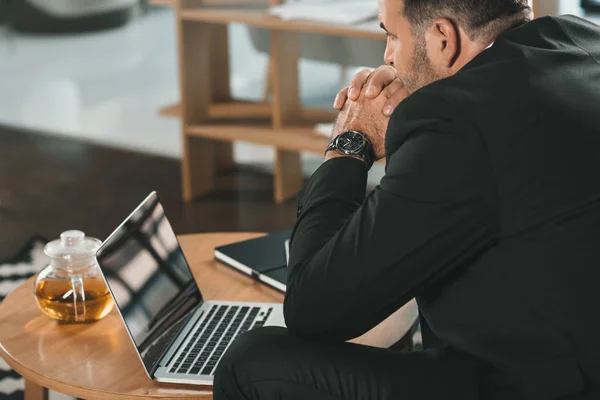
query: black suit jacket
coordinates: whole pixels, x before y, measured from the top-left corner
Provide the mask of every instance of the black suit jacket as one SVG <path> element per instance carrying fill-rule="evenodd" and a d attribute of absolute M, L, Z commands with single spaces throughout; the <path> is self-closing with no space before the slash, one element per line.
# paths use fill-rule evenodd
<path fill-rule="evenodd" d="M 385 177 L 374 191 L 365 197 L 367 173 L 364 163 L 352 158 L 336 158 L 325 163 L 315 172 L 299 196 L 299 217 L 293 235 L 285 314 L 289 329 L 298 335 L 319 340 L 348 340 L 367 331 L 416 296 L 422 317 L 448 350 L 477 361 L 486 373 L 486 382 L 510 399 L 600 398 L 600 84 L 600 27 L 574 16 L 539 18 L 501 34 L 492 47 L 481 53 L 454 76 L 437 82 L 414 93 L 395 110 L 388 125 L 386 144 L 387 163 Z"/>

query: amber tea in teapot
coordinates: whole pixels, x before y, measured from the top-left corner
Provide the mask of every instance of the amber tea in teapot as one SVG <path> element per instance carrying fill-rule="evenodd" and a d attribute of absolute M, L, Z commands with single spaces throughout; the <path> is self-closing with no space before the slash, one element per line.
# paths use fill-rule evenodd
<path fill-rule="evenodd" d="M 86 278 L 84 285 L 84 300 L 77 304 L 73 301 L 70 291 L 72 285 L 70 281 L 62 280 L 41 280 L 36 287 L 36 296 L 39 304 L 43 311 L 50 316 L 58 320 L 66 322 L 86 322 L 98 320 L 104 317 L 112 309 L 112 300 L 109 292 L 102 278 L 94 277 L 96 278 Z M 80 320 L 76 320 L 78 315 L 81 315 Z"/>
<path fill-rule="evenodd" d="M 62 234 L 60 239 L 47 244 L 44 251 L 52 259 L 51 263 L 38 274 L 35 284 L 35 296 L 42 311 L 49 316 L 62 322 L 71 323 L 82 323 L 96 321 L 107 315 L 113 307 L 112 299 L 95 259 L 95 253 L 101 243 L 98 239 L 86 238 L 84 233 L 79 231 L 67 231 Z"/>

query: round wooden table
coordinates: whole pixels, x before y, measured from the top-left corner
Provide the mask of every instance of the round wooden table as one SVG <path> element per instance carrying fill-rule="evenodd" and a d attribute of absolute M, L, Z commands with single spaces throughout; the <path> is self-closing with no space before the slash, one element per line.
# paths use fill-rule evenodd
<path fill-rule="evenodd" d="M 158 384 L 147 377 L 121 320 L 115 310 L 100 322 L 84 325 L 61 325 L 47 317 L 39 310 L 34 298 L 32 278 L 20 286 L 0 304 L 0 354 L 8 364 L 26 379 L 26 400 L 47 399 L 47 388 L 83 399 L 212 399 L 211 387 Z M 179 236 L 179 240 L 205 299 L 222 300 L 272 302 L 283 302 L 283 294 L 266 286 L 219 263 L 214 260 L 214 247 L 264 235 L 255 233 L 220 233 Z M 355 340 L 360 343 L 385 347 L 394 343 L 408 332 L 416 319 L 416 306 L 412 301 L 370 332 Z"/>

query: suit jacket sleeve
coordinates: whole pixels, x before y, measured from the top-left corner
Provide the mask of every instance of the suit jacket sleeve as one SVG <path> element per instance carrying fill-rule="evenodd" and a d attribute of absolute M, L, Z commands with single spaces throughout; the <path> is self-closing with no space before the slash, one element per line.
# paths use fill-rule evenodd
<path fill-rule="evenodd" d="M 419 116 L 421 102 L 416 100 L 395 110 L 388 128 L 386 144 L 387 161 L 386 173 L 379 186 L 365 198 L 367 173 L 364 163 L 352 158 L 337 158 L 326 162 L 314 173 L 299 196 L 299 215 L 292 237 L 287 290 L 284 305 L 286 323 L 291 332 L 311 339 L 344 341 L 361 335 L 382 321 L 430 285 L 465 266 L 493 243 L 495 220 L 495 187 L 484 147 L 478 135 L 451 119 L 443 117 L 430 118 L 427 114 Z"/>

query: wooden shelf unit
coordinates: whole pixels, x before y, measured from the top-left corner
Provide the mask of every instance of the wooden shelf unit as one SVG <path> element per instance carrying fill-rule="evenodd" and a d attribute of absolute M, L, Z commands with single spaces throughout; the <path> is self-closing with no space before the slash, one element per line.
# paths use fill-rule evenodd
<path fill-rule="evenodd" d="M 301 21 L 285 21 L 268 14 L 265 1 L 257 0 L 152 0 L 154 5 L 170 5 L 175 9 L 177 21 L 181 103 L 163 108 L 160 114 L 182 118 L 183 145 L 182 166 L 183 199 L 188 202 L 213 190 L 215 176 L 219 171 L 233 166 L 232 142 L 239 141 L 271 146 L 276 150 L 274 169 L 274 202 L 280 203 L 294 197 L 304 184 L 299 152 L 323 153 L 329 140 L 315 133 L 315 124 L 319 122 L 331 123 L 336 117 L 336 111 L 302 107 L 299 96 L 298 65 L 300 55 L 298 34 L 305 33 L 359 37 L 384 40 L 384 34 L 370 26 L 366 28 Z M 270 30 L 271 45 L 270 54 L 270 102 L 250 102 L 233 99 L 231 95 L 227 29 L 229 23 L 239 23 Z M 279 0 L 270 0 L 268 4 L 275 4 Z M 243 2 L 247 6 L 231 6 Z"/>

